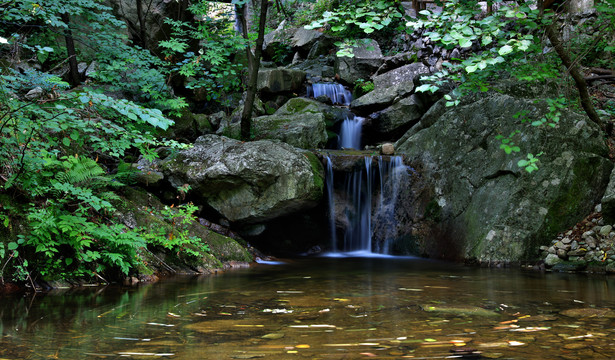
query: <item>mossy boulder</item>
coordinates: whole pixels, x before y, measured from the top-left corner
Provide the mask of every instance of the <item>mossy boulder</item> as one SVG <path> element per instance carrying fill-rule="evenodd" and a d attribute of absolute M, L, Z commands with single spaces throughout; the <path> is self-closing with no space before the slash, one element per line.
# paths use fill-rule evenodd
<path fill-rule="evenodd" d="M 165 273 L 169 272 L 178 273 L 206 272 L 224 267 L 228 262 L 252 262 L 252 256 L 246 248 L 235 239 L 217 233 L 200 224 L 198 221 L 194 221 L 187 227 L 188 235 L 197 238 L 208 247 L 210 251 L 203 251 L 194 246 L 190 248 L 200 253 L 200 258 L 184 255 L 180 252 L 169 252 L 161 248 L 142 249 L 139 254 L 143 261 L 137 269 L 140 275 L 150 275 L 154 273 Z M 153 195 L 143 190 L 128 188 L 123 188 L 121 205 L 117 207 L 117 212 L 115 216 L 129 228 L 138 228 L 151 229 L 151 233 L 160 233 L 160 229 L 164 229 L 164 233 L 172 233 L 176 230 L 173 225 L 161 217 L 160 213 L 165 206 Z"/>
<path fill-rule="evenodd" d="M 549 112 L 545 103 L 497 93 L 486 93 L 465 97 L 461 104 L 453 108 L 447 108 L 443 99 L 432 107 L 423 117 L 396 145 L 397 152 L 405 155 L 407 160 L 421 165 L 425 176 L 433 190 L 432 201 L 438 204 L 440 217 L 430 239 L 424 241 L 426 247 L 423 251 L 433 256 L 471 259 L 486 263 L 499 262 L 513 262 L 539 259 L 539 246 L 548 244 L 553 236 L 577 222 L 589 213 L 605 191 L 613 165 L 607 158 L 607 150 L 600 129 L 581 115 L 564 109 L 555 128 L 547 126 L 535 127 L 530 125 L 531 121 L 540 119 Z M 528 154 L 540 155 L 539 170 L 530 174 L 516 164 Z M 502 142 L 496 135 L 511 136 L 508 144 L 518 146 L 520 151 L 508 154 L 501 148 Z M 525 117 L 513 117 L 520 113 L 526 113 Z"/>
<path fill-rule="evenodd" d="M 320 201 L 323 192 L 322 179 L 322 170 L 315 171 L 314 165 L 304 153 L 285 143 L 268 140 L 245 142 L 213 135 L 206 135 L 197 139 L 192 148 L 180 151 L 177 155 L 164 160 L 160 165 L 167 179 L 177 188 L 188 183 L 191 187 L 190 194 L 195 200 L 212 208 L 230 222 L 242 224 L 262 223 L 284 215 L 314 207 Z"/>
<path fill-rule="evenodd" d="M 299 148 L 308 149 L 323 148 L 328 141 L 327 124 L 333 124 L 339 117 L 334 108 L 313 100 L 302 98 L 293 98 L 288 101 L 272 115 L 256 117 L 252 119 L 252 132 L 254 140 L 275 139 Z M 220 128 L 219 133 L 232 138 L 239 138 L 240 132 L 240 122 L 233 122 Z"/>
<path fill-rule="evenodd" d="M 296 92 L 300 90 L 306 77 L 306 72 L 295 69 L 275 68 L 277 69 L 267 69 L 259 70 L 257 84 L 258 91 L 265 93 L 276 94 L 281 93 Z"/>

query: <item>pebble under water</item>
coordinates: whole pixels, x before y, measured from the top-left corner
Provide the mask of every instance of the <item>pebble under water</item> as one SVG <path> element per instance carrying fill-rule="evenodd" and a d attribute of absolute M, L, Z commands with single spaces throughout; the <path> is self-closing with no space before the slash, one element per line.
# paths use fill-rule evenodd
<path fill-rule="evenodd" d="M 412 258 L 317 258 L 289 260 L 277 265 L 261 264 L 212 276 L 179 277 L 137 287 L 82 288 L 35 295 L 3 296 L 0 300 L 0 359 L 111 359 L 115 358 L 234 359 L 402 359 L 485 358 L 516 359 L 610 359 L 615 348 L 615 310 L 615 278 L 599 275 L 543 273 L 513 269 L 481 269 Z"/>

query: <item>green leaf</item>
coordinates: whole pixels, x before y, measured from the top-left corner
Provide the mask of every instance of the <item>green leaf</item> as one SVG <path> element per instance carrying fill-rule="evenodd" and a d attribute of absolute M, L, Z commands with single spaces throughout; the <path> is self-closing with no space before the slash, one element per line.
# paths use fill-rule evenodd
<path fill-rule="evenodd" d="M 513 50 L 513 48 L 512 47 L 508 45 L 505 45 L 498 50 L 499 55 L 503 56 L 508 54 L 512 52 Z"/>
<path fill-rule="evenodd" d="M 517 164 L 519 168 L 520 167 L 527 167 L 525 166 L 529 165 L 529 161 L 528 161 L 524 159 L 520 160 L 519 160 Z"/>
<path fill-rule="evenodd" d="M 14 242 L 9 242 L 7 247 L 8 249 L 8 250 L 12 251 L 17 249 L 18 248 L 18 244 Z"/>
<path fill-rule="evenodd" d="M 460 47 L 464 48 L 468 48 L 472 46 L 472 41 L 470 39 L 466 38 L 461 38 L 460 37 L 459 42 Z"/>
<path fill-rule="evenodd" d="M 66 137 L 65 136 L 62 140 L 62 143 L 65 145 L 63 146 L 69 147 L 71 143 L 70 139 Z"/>
<path fill-rule="evenodd" d="M 466 72 L 471 73 L 475 72 L 477 70 L 478 66 L 478 64 L 476 64 L 468 66 L 465 68 Z"/>
<path fill-rule="evenodd" d="M 72 264 L 73 263 L 73 259 L 71 258 L 66 258 L 65 261 L 66 265 L 68 266 Z"/>

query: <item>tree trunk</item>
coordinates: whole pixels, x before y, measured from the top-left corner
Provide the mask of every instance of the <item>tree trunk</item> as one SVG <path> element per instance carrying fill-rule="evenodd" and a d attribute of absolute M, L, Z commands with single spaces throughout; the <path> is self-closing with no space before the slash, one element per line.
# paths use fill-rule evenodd
<path fill-rule="evenodd" d="M 604 131 L 608 133 L 611 130 L 606 128 L 604 123 L 595 110 L 588 91 L 586 82 L 583 75 L 580 72 L 577 65 L 573 63 L 568 53 L 564 47 L 559 37 L 554 28 L 554 24 L 550 24 L 546 26 L 546 34 L 563 64 L 567 69 L 574 81 L 578 90 L 582 106 L 588 117 Z"/>
<path fill-rule="evenodd" d="M 77 87 L 80 83 L 80 75 L 78 71 L 78 66 L 75 49 L 74 41 L 72 36 L 72 32 L 70 28 L 70 17 L 68 13 L 61 14 L 61 19 L 67 26 L 67 28 L 64 35 L 67 49 L 67 53 L 69 61 L 69 84 L 73 87 Z"/>
<path fill-rule="evenodd" d="M 142 0 L 136 0 L 137 15 L 139 24 L 139 30 L 140 44 L 143 49 L 148 49 L 148 45 L 146 28 L 142 4 Z"/>
<path fill-rule="evenodd" d="M 260 14 L 258 32 L 255 48 L 253 55 L 249 45 L 246 48 L 249 66 L 249 72 L 248 83 L 246 93 L 246 97 L 241 118 L 241 139 L 245 141 L 249 141 L 251 137 L 251 123 L 252 111 L 257 89 L 257 81 L 260 64 L 266 22 L 267 10 L 269 5 L 268 0 L 261 0 L 260 9 Z M 244 39 L 248 40 L 248 26 L 244 15 L 242 17 L 242 30 Z"/>

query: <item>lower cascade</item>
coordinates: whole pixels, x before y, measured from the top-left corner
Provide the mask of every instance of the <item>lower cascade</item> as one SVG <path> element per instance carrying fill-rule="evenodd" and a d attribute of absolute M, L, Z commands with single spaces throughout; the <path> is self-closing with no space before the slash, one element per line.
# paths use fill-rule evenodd
<path fill-rule="evenodd" d="M 345 174 L 343 179 L 335 179 L 330 159 L 327 155 L 325 159 L 327 164 L 326 178 L 329 213 L 329 223 L 331 227 L 331 249 L 332 253 L 352 252 L 390 254 L 394 239 L 393 234 L 385 230 L 378 234 L 380 241 L 374 242 L 374 225 L 376 221 L 385 222 L 395 221 L 394 217 L 396 202 L 399 192 L 399 184 L 404 176 L 408 176 L 411 168 L 403 164 L 402 156 L 380 157 L 365 156 L 364 163 L 359 169 Z M 338 236 L 337 228 L 343 228 L 343 236 Z M 390 223 L 378 228 L 391 229 Z M 333 184 L 337 184 L 339 188 L 335 192 Z"/>

